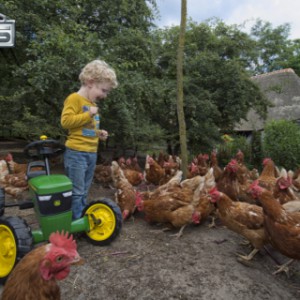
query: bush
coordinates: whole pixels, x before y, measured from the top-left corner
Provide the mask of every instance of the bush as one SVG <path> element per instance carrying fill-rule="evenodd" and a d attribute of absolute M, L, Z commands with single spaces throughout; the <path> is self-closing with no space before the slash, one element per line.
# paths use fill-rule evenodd
<path fill-rule="evenodd" d="M 281 120 L 277 121 L 272 121 L 266 124 L 265 129 L 263 141 L 263 145 L 264 153 L 265 157 L 269 157 L 272 158 L 276 165 L 280 167 L 283 167 L 288 170 L 295 170 L 299 166 L 300 158 L 300 130 L 299 126 L 291 121 Z"/>
<path fill-rule="evenodd" d="M 244 154 L 244 158 L 245 162 L 249 167 L 249 164 L 251 156 L 251 148 L 247 140 L 244 136 L 233 136 L 231 141 L 224 142 L 223 144 L 219 145 L 218 150 L 218 161 L 220 166 L 222 167 L 226 166 L 231 159 L 234 158 L 238 151 L 239 150 L 241 150 Z"/>

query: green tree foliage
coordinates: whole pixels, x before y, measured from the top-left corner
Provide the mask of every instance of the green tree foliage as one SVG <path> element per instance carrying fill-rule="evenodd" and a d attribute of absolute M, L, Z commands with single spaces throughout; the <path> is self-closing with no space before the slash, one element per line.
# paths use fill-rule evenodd
<path fill-rule="evenodd" d="M 154 142 L 161 143 L 165 138 L 165 133 L 164 128 L 159 121 L 161 113 L 160 99 L 161 82 L 156 78 L 155 71 L 155 64 L 156 56 L 154 50 L 161 41 L 156 38 L 150 39 L 148 34 L 139 30 L 128 28 L 118 35 L 110 39 L 111 52 L 109 56 L 109 61 L 114 61 L 116 66 L 120 87 L 114 91 L 110 97 L 101 104 L 103 116 L 102 123 L 103 127 L 113 131 L 114 135 L 112 142 L 117 143 L 123 146 L 135 145 L 139 144 L 143 149 Z"/>
<path fill-rule="evenodd" d="M 268 102 L 259 89 L 251 79 L 245 69 L 248 63 L 245 58 L 251 59 L 248 52 L 253 46 L 253 41 L 236 26 L 228 26 L 219 20 L 214 19 L 206 23 L 198 24 L 191 22 L 187 25 L 184 70 L 185 117 L 188 130 L 188 141 L 189 149 L 195 153 L 203 148 L 212 148 L 219 140 L 222 133 L 231 131 L 239 120 L 246 117 L 248 110 L 252 107 L 257 109 L 264 117 Z M 158 63 L 160 76 L 168 81 L 169 89 L 161 95 L 169 108 L 165 120 L 174 126 L 167 128 L 170 137 L 177 139 L 176 133 L 178 126 L 174 118 L 175 112 L 175 96 L 171 89 L 173 85 L 175 90 L 176 44 L 179 31 L 178 27 L 159 31 L 163 41 L 159 55 Z"/>
<path fill-rule="evenodd" d="M 263 141 L 263 147 L 265 156 L 272 158 L 276 165 L 286 168 L 288 170 L 295 170 L 299 166 L 300 158 L 300 130 L 298 125 L 290 121 L 282 120 L 277 121 L 271 121 L 265 125 L 265 131 Z"/>
<path fill-rule="evenodd" d="M 288 50 L 288 55 L 289 55 L 286 61 L 284 61 L 282 65 L 284 69 L 285 68 L 292 68 L 299 77 L 300 75 L 300 39 L 295 39 L 297 40 L 292 40 L 290 46 Z"/>
<path fill-rule="evenodd" d="M 64 132 L 60 127 L 60 114 L 65 97 L 70 93 L 75 91 L 79 88 L 78 75 L 81 68 L 89 61 L 96 58 L 104 59 L 117 70 L 120 82 L 126 80 L 128 88 L 125 94 L 115 93 L 111 99 L 120 105 L 116 115 L 109 116 L 118 119 L 122 125 L 127 124 L 121 128 L 129 134 L 123 135 L 121 140 L 126 140 L 133 134 L 136 127 L 132 118 L 135 114 L 131 111 L 130 106 L 135 107 L 132 103 L 134 95 L 129 93 L 143 80 L 143 74 L 139 69 L 139 64 L 143 64 L 144 68 L 150 70 L 152 61 L 148 56 L 149 50 L 149 31 L 152 25 L 153 16 L 151 5 L 155 8 L 155 1 L 150 0 L 128 1 L 123 0 L 116 3 L 109 1 L 50 1 L 36 0 L 30 1 L 14 0 L 5 2 L 0 4 L 0 11 L 11 18 L 16 20 L 17 28 L 16 36 L 17 46 L 12 50 L 14 55 L 10 57 L 10 53 L 2 48 L 1 63 L 5 67 L 0 70 L 2 90 L 0 99 L 1 109 L 0 119 L 1 125 L 8 123 L 16 136 L 29 139 L 38 137 L 41 132 L 52 137 L 62 136 Z M 134 99 L 140 102 L 142 94 L 139 89 L 139 97 Z M 126 79 L 132 75 L 132 83 Z"/>
<path fill-rule="evenodd" d="M 65 133 L 60 126 L 60 115 L 65 97 L 79 88 L 78 75 L 81 69 L 87 62 L 96 58 L 104 59 L 115 68 L 120 85 L 101 105 L 101 126 L 110 132 L 110 143 L 124 148 L 138 145 L 140 149 L 145 150 L 156 144 L 168 144 L 172 146 L 172 151 L 179 149 L 179 127 L 177 111 L 177 82 L 176 69 L 178 40 L 180 28 L 176 26 L 162 29 L 157 29 L 152 25 L 157 9 L 155 0 L 120 0 L 116 1 L 104 0 L 100 1 L 82 0 L 51 1 L 39 0 L 26 1 L 22 0 L 0 1 L 0 12 L 16 20 L 16 47 L 12 49 L 0 49 L 0 109 L 0 127 L 9 129 L 13 136 L 34 139 L 43 133 L 53 138 L 64 137 Z M 186 26 L 183 68 L 184 113 L 186 125 L 188 149 L 192 155 L 215 147 L 220 141 L 222 133 L 231 132 L 236 122 L 245 117 L 250 108 L 254 108 L 264 116 L 268 103 L 249 75 L 260 71 L 292 66 L 299 69 L 299 41 L 287 41 L 288 27 L 273 28 L 269 25 L 258 24 L 251 35 L 244 33 L 239 25 L 228 26 L 217 18 L 198 24 L 190 20 Z M 262 47 L 268 50 L 268 55 L 262 56 L 263 52 Z M 255 63 L 263 59 L 264 67 Z M 267 43 L 269 37 L 273 41 L 272 46 Z"/>
<path fill-rule="evenodd" d="M 256 42 L 255 49 L 251 68 L 254 74 L 258 74 L 265 73 L 285 68 L 293 68 L 296 73 L 300 76 L 299 54 L 300 56 L 299 47 L 299 40 L 289 40 L 290 30 L 290 24 L 287 23 L 273 28 L 272 24 L 258 19 L 253 27 L 252 26 L 250 37 Z"/>

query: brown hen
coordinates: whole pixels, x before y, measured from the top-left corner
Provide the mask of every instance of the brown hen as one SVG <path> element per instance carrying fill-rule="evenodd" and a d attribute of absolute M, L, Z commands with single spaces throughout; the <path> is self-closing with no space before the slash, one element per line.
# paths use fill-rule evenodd
<path fill-rule="evenodd" d="M 239 257 L 245 260 L 251 260 L 254 256 L 267 242 L 267 237 L 264 228 L 264 220 L 262 207 L 243 202 L 236 202 L 231 200 L 226 194 L 221 192 L 216 189 L 218 188 L 213 188 L 210 192 L 211 201 L 217 204 L 219 218 L 221 219 L 223 224 L 229 229 L 241 235 L 245 238 L 251 243 L 254 248 L 251 253 L 246 256 L 239 255 Z"/>
<path fill-rule="evenodd" d="M 255 200 L 247 191 L 250 185 L 250 184 L 246 179 L 243 183 L 239 178 L 244 177 L 241 175 L 242 171 L 236 159 L 232 159 L 226 166 L 222 175 L 216 184 L 217 189 L 222 192 L 226 194 L 228 197 L 234 201 L 238 201 L 247 202 L 251 204 L 255 204 Z"/>
<path fill-rule="evenodd" d="M 126 169 L 124 170 L 123 171 L 125 176 L 131 185 L 136 186 L 142 183 L 144 179 L 144 177 L 143 173 L 140 172 L 132 169 Z"/>
<path fill-rule="evenodd" d="M 284 208 L 279 202 L 274 199 L 273 195 L 270 191 L 266 189 L 261 187 L 258 181 L 254 181 L 250 188 L 250 190 L 254 197 L 258 198 L 261 203 L 263 208 L 264 218 L 264 227 L 270 238 L 270 242 L 274 248 L 284 255 L 293 259 L 300 260 L 300 212 L 290 212 L 284 209 Z M 284 269 L 286 265 L 283 265 L 276 273 Z"/>
<path fill-rule="evenodd" d="M 15 173 L 13 167 L 15 164 L 17 165 L 15 166 L 20 165 L 12 161 L 12 157 L 10 153 L 6 156 L 6 160 L 1 160 L 0 163 L 0 183 L 1 187 L 3 187 L 6 193 L 6 194 L 10 195 L 15 198 L 20 198 L 22 195 L 24 191 L 28 190 L 28 184 L 26 174 L 27 164 L 24 172 Z"/>
<path fill-rule="evenodd" d="M 274 197 L 279 203 L 284 204 L 291 201 L 296 201 L 300 199 L 296 196 L 296 195 L 291 187 L 292 185 L 292 178 L 289 177 L 285 169 L 283 167 L 277 180 L 276 181 L 275 186 L 273 190 L 273 195 Z"/>
<path fill-rule="evenodd" d="M 210 167 L 213 168 L 213 172 L 215 179 L 216 183 L 218 181 L 221 176 L 223 172 L 223 171 L 220 167 L 218 163 L 217 152 L 218 151 L 214 150 L 211 152 L 210 161 Z"/>
<path fill-rule="evenodd" d="M 139 211 L 143 211 L 145 215 L 145 219 L 150 222 L 166 224 L 167 226 L 171 226 L 177 228 L 181 228 L 177 235 L 178 237 L 182 235 L 182 232 L 186 225 L 193 223 L 198 225 L 200 221 L 199 213 L 196 209 L 196 207 L 199 202 L 199 192 L 203 185 L 204 177 L 198 177 L 202 179 L 197 181 L 199 182 L 197 189 L 190 189 L 191 185 L 186 184 L 182 187 L 179 183 L 179 178 L 182 177 L 182 171 L 178 171 L 175 177 L 174 177 L 167 183 L 151 193 L 143 194 L 142 193 L 143 199 L 138 199 L 136 205 Z M 191 186 L 195 187 L 195 183 Z"/>
<path fill-rule="evenodd" d="M 209 169 L 208 161 L 209 157 L 207 154 L 202 154 L 200 153 L 197 157 L 197 165 L 199 170 L 199 174 L 200 176 L 204 176 L 207 172 Z"/>
<path fill-rule="evenodd" d="M 258 179 L 260 186 L 261 186 L 271 191 L 273 191 L 276 181 L 278 176 L 276 168 L 274 161 L 270 158 L 265 158 L 263 161 L 263 169 Z"/>
<path fill-rule="evenodd" d="M 26 174 L 27 170 L 27 164 L 22 164 L 18 163 L 13 160 L 13 157 L 11 153 L 8 153 L 6 157 L 6 161 L 7 161 L 9 167 L 10 173 L 16 174 L 21 173 Z"/>
<path fill-rule="evenodd" d="M 112 177 L 114 185 L 117 190 L 115 194 L 115 200 L 121 210 L 123 218 L 123 220 L 128 219 L 135 212 L 135 208 L 136 198 L 138 197 L 138 193 L 137 192 L 132 185 L 124 175 L 124 171 L 116 161 L 113 161 L 112 164 L 111 168 L 112 172 Z"/>
<path fill-rule="evenodd" d="M 187 174 L 187 178 L 192 178 L 201 174 L 199 174 L 199 169 L 196 163 L 195 162 L 191 162 L 188 166 Z"/>
<path fill-rule="evenodd" d="M 145 178 L 146 182 L 151 183 L 155 185 L 159 185 L 162 179 L 164 178 L 165 174 L 165 169 L 149 155 L 147 155 L 146 158 L 144 174 L 144 180 Z"/>
<path fill-rule="evenodd" d="M 94 173 L 94 179 L 99 183 L 103 185 L 103 187 L 105 187 L 107 188 L 111 186 L 112 182 L 112 176 L 111 167 L 111 163 L 107 164 L 100 164 L 96 165 Z"/>
<path fill-rule="evenodd" d="M 1 300 L 22 300 L 26 299 L 31 300 L 61 300 L 60 288 L 56 280 L 63 280 L 70 274 L 70 265 L 80 264 L 83 262 L 77 251 L 77 246 L 75 240 L 73 240 L 72 236 L 68 238 L 67 233 L 65 234 L 54 233 L 49 236 L 50 243 L 36 248 L 24 256 L 11 273 L 4 287 Z"/>

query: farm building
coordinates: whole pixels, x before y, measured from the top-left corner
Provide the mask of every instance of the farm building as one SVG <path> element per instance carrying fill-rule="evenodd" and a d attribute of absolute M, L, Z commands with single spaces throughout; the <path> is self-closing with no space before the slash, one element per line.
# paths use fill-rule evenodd
<path fill-rule="evenodd" d="M 268 110 L 267 119 L 263 120 L 254 110 L 250 110 L 247 116 L 247 120 L 243 120 L 235 127 L 235 131 L 248 135 L 255 130 L 262 131 L 266 123 L 271 120 L 291 120 L 300 123 L 300 79 L 292 69 L 289 68 L 251 77 L 257 84 L 273 105 L 273 107 L 269 107 Z"/>

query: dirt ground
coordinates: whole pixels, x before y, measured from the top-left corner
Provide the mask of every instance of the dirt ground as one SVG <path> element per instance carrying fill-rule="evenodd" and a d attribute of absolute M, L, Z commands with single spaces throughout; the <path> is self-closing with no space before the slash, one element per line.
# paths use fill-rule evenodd
<path fill-rule="evenodd" d="M 120 234 L 109 246 L 99 247 L 92 245 L 82 238 L 78 240 L 78 251 L 85 261 L 84 265 L 73 267 L 70 275 L 66 280 L 59 282 L 64 300 L 132 299 L 220 299 L 242 299 L 246 300 L 277 299 L 300 299 L 300 266 L 299 262 L 292 263 L 289 279 L 285 273 L 272 276 L 276 264 L 266 251 L 262 251 L 247 265 L 241 264 L 237 259 L 236 253 L 249 253 L 251 249 L 240 244 L 244 239 L 220 225 L 216 228 L 210 229 L 207 222 L 198 226 L 190 226 L 185 229 L 182 237 L 178 239 L 171 235 L 178 231 L 163 232 L 161 226 L 149 224 L 139 214 L 124 222 Z M 5 215 L 21 215 L 31 226 L 36 226 L 36 220 L 32 209 L 20 211 L 15 208 L 6 208 Z M 113 197 L 114 190 L 104 189 L 96 182 L 91 189 L 90 199 L 95 200 L 105 196 Z M 280 263 L 289 260 L 270 248 L 268 248 Z"/>
<path fill-rule="evenodd" d="M 253 261 L 246 265 L 241 263 L 237 259 L 237 253 L 248 253 L 252 250 L 246 246 L 241 245 L 242 237 L 230 231 L 219 223 L 218 228 L 208 228 L 208 221 L 198 226 L 190 226 L 185 229 L 181 238 L 171 236 L 178 231 L 162 232 L 162 226 L 148 224 L 140 213 L 124 222 L 120 234 L 110 245 L 103 247 L 92 246 L 84 238 L 78 239 L 78 251 L 85 261 L 84 265 L 73 267 L 70 276 L 59 283 L 61 287 L 62 299 L 66 300 L 133 299 L 145 300 L 160 299 L 225 299 L 261 300 L 266 299 L 278 300 L 287 299 L 300 299 L 300 264 L 297 260 L 291 265 L 289 277 L 284 273 L 273 275 L 276 265 L 274 258 L 280 263 L 285 262 L 289 259 L 281 255 L 269 247 L 268 250 L 272 253 L 273 259 L 264 249 L 254 257 Z M 6 208 L 5 215 L 20 215 L 32 226 L 36 225 L 36 220 L 32 209 L 20 211 L 15 208 Z M 105 189 L 95 182 L 90 193 L 90 200 L 95 200 L 104 197 L 113 197 L 115 191 L 111 189 Z M 0 296 L 2 288 L 0 285 Z"/>

